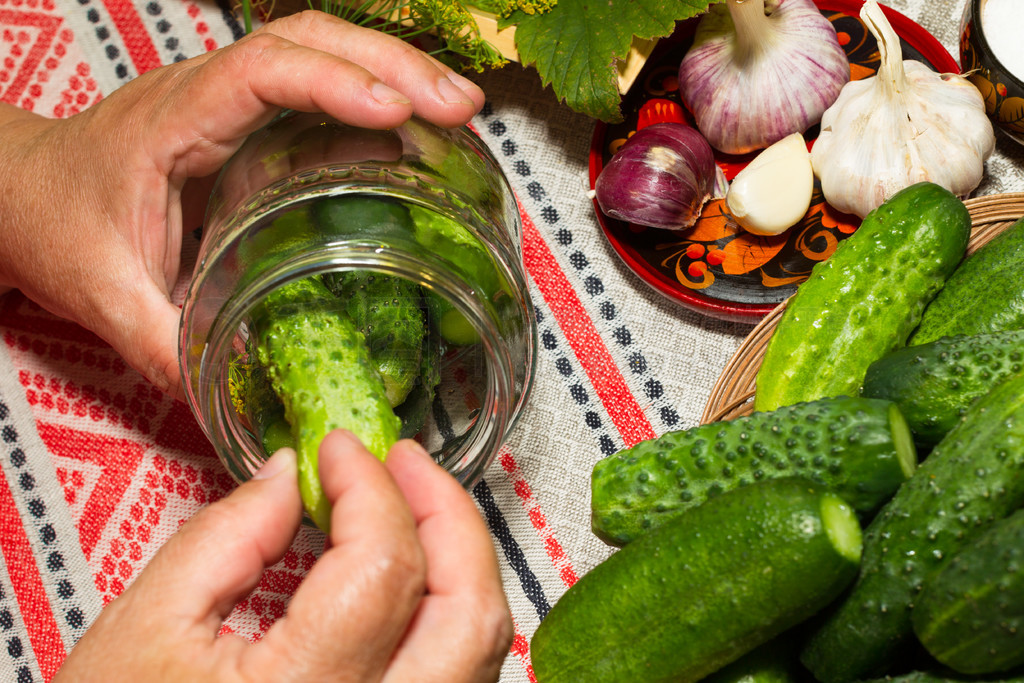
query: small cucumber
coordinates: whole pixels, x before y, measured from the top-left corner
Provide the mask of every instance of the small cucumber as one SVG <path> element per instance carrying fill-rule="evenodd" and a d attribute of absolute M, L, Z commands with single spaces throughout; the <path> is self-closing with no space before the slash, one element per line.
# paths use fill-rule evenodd
<path fill-rule="evenodd" d="M 386 240 L 396 239 L 403 240 L 410 240 L 413 232 L 409 212 L 403 204 L 384 196 L 355 194 L 345 194 L 322 198 L 313 204 L 311 211 L 314 221 L 323 234 L 352 239 L 360 238 Z"/>
<path fill-rule="evenodd" d="M 1020 373 L 1024 368 L 1024 329 L 1002 332 L 944 337 L 933 342 L 899 349 L 872 364 L 867 370 L 861 395 L 895 401 L 908 423 L 921 450 L 930 450 L 962 418 L 968 406 L 1010 375 Z"/>
<path fill-rule="evenodd" d="M 338 301 L 315 276 L 283 285 L 269 294 L 253 315 L 258 360 L 266 369 L 272 385 L 284 405 L 286 419 L 291 426 L 297 451 L 299 486 L 305 508 L 316 525 L 326 532 L 330 524 L 330 507 L 321 488 L 318 471 L 318 450 L 321 439 L 334 429 L 343 427 L 354 433 L 372 453 L 382 460 L 399 435 L 400 424 L 387 399 L 383 382 L 371 362 L 363 336 L 348 317 L 338 310 Z"/>
<path fill-rule="evenodd" d="M 910 431 L 895 405 L 888 401 L 850 397 L 839 397 L 794 405 L 667 434 L 641 443 L 597 462 L 591 474 L 592 529 L 604 542 L 621 547 L 671 518 L 717 494 L 761 479 L 800 476 L 833 490 L 865 517 L 879 508 L 910 475 L 918 462 Z"/>
<path fill-rule="evenodd" d="M 1024 374 L 1009 377 L 970 407 L 961 422 L 947 434 L 866 528 L 861 572 L 854 587 L 809 636 L 800 659 L 821 683 L 837 683 L 885 674 L 884 670 L 914 638 L 910 613 L 921 589 L 952 555 L 990 522 L 1007 516 L 1024 504 Z"/>
<path fill-rule="evenodd" d="M 924 587 L 911 615 L 915 632 L 927 650 L 941 663 L 961 673 L 970 674 L 988 674 L 1007 671 L 1024 663 L 1024 509 L 996 522 L 948 560 L 947 564 Z"/>
<path fill-rule="evenodd" d="M 705 678 L 703 683 L 802 683 L 804 678 L 801 674 L 795 640 L 792 631 L 788 631 L 748 653 Z"/>
<path fill-rule="evenodd" d="M 345 311 L 364 335 L 372 361 L 383 379 L 389 402 L 394 408 L 405 400 L 418 378 L 426 325 L 421 305 L 422 301 L 419 285 L 399 277 L 365 270 L 330 272 L 323 276 L 324 283 L 331 292 L 342 301 Z"/>
<path fill-rule="evenodd" d="M 832 256 L 814 266 L 810 276 L 789 300 L 767 347 L 756 379 L 755 410 L 770 410 L 783 406 L 830 396 L 858 394 L 868 365 L 903 344 L 922 318 L 922 313 L 964 256 L 972 222 L 964 203 L 946 189 L 926 181 L 903 189 L 866 216 L 855 233 L 841 243 Z"/>
<path fill-rule="evenodd" d="M 437 388 L 440 382 L 440 371 L 442 348 L 435 334 L 427 331 L 422 349 L 419 377 L 404 402 L 394 408 L 402 423 L 400 438 L 412 438 L 421 432 L 432 407 Z"/>
<path fill-rule="evenodd" d="M 836 598 L 856 575 L 861 548 L 861 530 L 854 511 L 839 497 L 810 482 L 795 478 L 768 480 L 729 491 L 691 509 L 612 555 L 569 588 L 542 621 L 531 642 L 532 663 L 539 683 L 667 682 L 690 683 L 706 676 L 809 617 Z"/>
<path fill-rule="evenodd" d="M 944 336 L 993 332 L 1024 328 L 1024 278 L 1020 277 L 1024 269 L 1024 217 L 965 259 L 951 276 L 943 289 L 927 307 L 918 327 L 907 341 L 913 346 L 934 341 Z"/>

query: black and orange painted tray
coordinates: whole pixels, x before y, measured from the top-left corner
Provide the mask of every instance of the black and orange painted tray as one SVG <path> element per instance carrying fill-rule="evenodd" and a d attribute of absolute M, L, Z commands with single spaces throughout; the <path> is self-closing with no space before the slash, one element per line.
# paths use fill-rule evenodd
<path fill-rule="evenodd" d="M 680 232 L 638 226 L 603 215 L 595 200 L 594 206 L 604 235 L 627 266 L 656 290 L 683 305 L 716 318 L 755 324 L 795 291 L 798 284 L 805 280 L 814 264 L 829 257 L 841 241 L 854 232 L 860 221 L 858 217 L 833 210 L 824 200 L 817 180 L 810 208 L 802 221 L 779 236 L 761 237 L 743 231 L 730 216 L 723 200 L 708 202 L 694 227 Z M 695 124 L 678 93 L 678 65 L 691 43 L 697 19 L 681 23 L 674 35 L 660 42 L 623 101 L 624 122 L 615 124 L 598 123 L 594 130 L 589 162 L 591 188 L 606 163 L 631 133 L 648 125 L 668 120 Z M 859 79 L 873 75 L 880 64 L 876 41 L 858 17 L 863 0 L 816 0 L 820 10 L 832 22 L 851 62 L 851 78 Z M 956 61 L 931 34 L 903 15 L 883 6 L 888 19 L 901 40 L 904 58 L 920 60 L 940 72 L 960 72 Z M 716 160 L 730 181 L 757 153 L 735 156 L 718 153 Z M 815 126 L 804 134 L 811 146 L 818 130 Z"/>

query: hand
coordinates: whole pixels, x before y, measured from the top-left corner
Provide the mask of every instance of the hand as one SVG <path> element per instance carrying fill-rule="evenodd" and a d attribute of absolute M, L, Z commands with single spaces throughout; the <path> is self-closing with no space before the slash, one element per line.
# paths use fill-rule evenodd
<path fill-rule="evenodd" d="M 182 230 L 200 225 L 212 177 L 249 134 L 271 120 L 282 108 L 325 112 L 344 122 L 367 128 L 391 128 L 415 114 L 448 128 L 467 123 L 484 103 L 479 87 L 399 39 L 312 10 L 274 21 L 231 46 L 143 74 L 80 114 L 65 120 L 46 119 L 0 102 L 0 293 L 14 287 L 51 312 L 79 323 L 107 341 L 132 366 L 160 388 L 181 397 L 176 341 L 180 311 L 168 299 L 179 273 Z"/>
<path fill-rule="evenodd" d="M 322 442 L 318 461 L 325 492 L 333 503 L 331 545 L 298 588 L 286 612 L 257 644 L 232 635 L 216 637 L 223 618 L 257 585 L 263 569 L 282 558 L 299 525 L 301 513 L 293 451 L 282 449 L 247 483 L 222 500 L 203 509 L 159 550 L 129 589 L 107 607 L 70 654 L 55 681 L 153 680 L 156 671 L 160 680 L 273 681 L 406 681 L 454 683 L 495 680 L 511 643 L 512 627 L 488 530 L 468 494 L 413 441 L 398 442 L 382 465 L 349 432 L 335 431 Z"/>

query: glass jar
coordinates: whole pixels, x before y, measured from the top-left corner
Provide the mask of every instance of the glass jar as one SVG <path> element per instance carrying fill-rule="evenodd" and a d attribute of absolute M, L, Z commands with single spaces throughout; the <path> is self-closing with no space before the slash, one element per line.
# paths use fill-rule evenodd
<path fill-rule="evenodd" d="M 196 269 L 182 307 L 179 354 L 186 400 L 228 471 L 238 482 L 248 479 L 275 448 L 289 440 L 289 429 L 279 400 L 261 368 L 259 321 L 267 318 L 268 294 L 307 280 L 331 292 L 332 315 L 348 315 L 362 331 L 373 364 L 386 381 L 388 400 L 401 420 L 401 435 L 414 437 L 465 487 L 471 487 L 496 455 L 527 400 L 534 370 L 537 331 L 521 254 L 521 221 L 514 196 L 496 160 L 469 129 L 444 130 L 416 118 L 390 131 L 372 131 L 344 125 L 324 115 L 287 112 L 250 137 L 223 169 L 211 195 Z"/>

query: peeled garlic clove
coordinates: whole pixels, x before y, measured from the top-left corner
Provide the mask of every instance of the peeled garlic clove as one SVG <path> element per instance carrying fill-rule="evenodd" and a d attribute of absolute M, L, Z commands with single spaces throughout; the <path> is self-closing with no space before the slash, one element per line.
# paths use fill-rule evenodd
<path fill-rule="evenodd" d="M 607 164 L 595 182 L 595 197 L 603 213 L 613 218 L 651 227 L 666 229 L 682 229 L 694 225 L 704 205 L 715 190 L 718 170 L 711 147 L 697 130 L 681 123 L 660 123 L 643 128 L 632 135 Z"/>
<path fill-rule="evenodd" d="M 801 134 L 794 133 L 773 144 L 760 153 L 734 177 L 726 196 L 726 202 L 730 212 L 740 226 L 752 233 L 760 235 L 777 235 L 799 222 L 805 215 L 810 205 L 813 188 L 813 172 L 806 144 Z"/>

